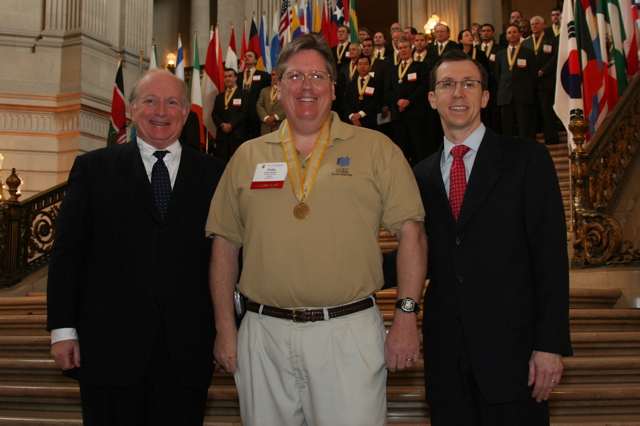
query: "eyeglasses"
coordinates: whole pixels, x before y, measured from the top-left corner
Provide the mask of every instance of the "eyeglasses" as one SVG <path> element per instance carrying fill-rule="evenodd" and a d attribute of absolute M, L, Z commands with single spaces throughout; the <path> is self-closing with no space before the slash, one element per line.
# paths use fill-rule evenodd
<path fill-rule="evenodd" d="M 320 84 L 330 80 L 330 74 L 320 71 L 314 71 L 310 73 L 306 74 L 295 71 L 291 72 L 283 75 L 281 78 L 291 83 L 301 84 L 307 77 L 312 84 Z"/>
<path fill-rule="evenodd" d="M 481 87 L 482 83 L 477 80 L 468 80 L 460 81 L 446 80 L 444 81 L 440 81 L 436 83 L 436 87 L 442 90 L 451 91 L 455 90 L 457 84 L 461 84 L 463 89 L 472 90 L 477 87 Z"/>

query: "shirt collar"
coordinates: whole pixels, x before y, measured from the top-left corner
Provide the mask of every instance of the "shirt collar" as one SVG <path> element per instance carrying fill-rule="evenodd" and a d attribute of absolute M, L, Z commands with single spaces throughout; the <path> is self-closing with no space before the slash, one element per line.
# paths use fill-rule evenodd
<path fill-rule="evenodd" d="M 477 152 L 479 148 L 485 133 L 486 127 L 481 123 L 467 138 L 463 143 L 465 145 L 475 152 Z M 444 142 L 443 152 L 441 160 L 441 164 L 445 164 L 449 159 L 452 159 L 450 152 L 456 145 L 451 142 L 445 137 Z"/>

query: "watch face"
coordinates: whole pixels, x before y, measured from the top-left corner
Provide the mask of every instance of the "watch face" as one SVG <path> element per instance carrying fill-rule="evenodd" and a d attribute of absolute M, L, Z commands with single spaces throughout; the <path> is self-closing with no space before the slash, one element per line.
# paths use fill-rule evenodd
<path fill-rule="evenodd" d="M 414 301 L 410 299 L 405 299 L 403 302 L 402 308 L 405 312 L 406 311 L 410 312 L 414 310 Z"/>

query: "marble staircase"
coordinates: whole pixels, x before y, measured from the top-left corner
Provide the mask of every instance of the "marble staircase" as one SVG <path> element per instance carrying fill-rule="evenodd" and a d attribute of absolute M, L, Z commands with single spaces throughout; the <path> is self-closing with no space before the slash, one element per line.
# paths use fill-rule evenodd
<path fill-rule="evenodd" d="M 551 397 L 552 425 L 563 426 L 640 425 L 640 309 L 612 309 L 620 294 L 620 290 L 572 289 L 570 315 L 575 356 L 564 359 L 565 371 L 562 381 Z M 49 336 L 46 330 L 46 295 L 37 294 L 26 297 L 0 298 L 0 425 L 81 425 L 79 394 L 77 383 L 61 375 L 49 355 Z M 429 425 L 428 408 L 424 401 L 424 379 L 422 361 L 404 372 L 389 374 L 387 386 L 389 424 Z M 240 425 L 237 392 L 231 376 L 215 374 L 207 402 L 206 425 Z M 392 320 L 395 289 L 378 292 L 377 299 L 387 324 Z"/>

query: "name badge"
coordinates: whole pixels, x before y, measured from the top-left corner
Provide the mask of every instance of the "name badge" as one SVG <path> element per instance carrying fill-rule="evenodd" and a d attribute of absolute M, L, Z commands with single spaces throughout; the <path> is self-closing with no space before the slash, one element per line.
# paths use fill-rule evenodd
<path fill-rule="evenodd" d="M 287 174 L 287 166 L 285 162 L 280 162 L 278 163 L 259 163 L 256 168 L 250 189 L 259 189 L 282 188 Z"/>
<path fill-rule="evenodd" d="M 521 68 L 526 68 L 527 64 L 526 59 L 517 59 L 517 66 Z"/>
<path fill-rule="evenodd" d="M 346 51 L 344 56 L 348 58 L 352 57 L 351 56 L 349 51 Z"/>
<path fill-rule="evenodd" d="M 374 93 L 374 89 L 376 88 L 368 86 L 365 89 L 365 94 L 369 95 L 373 95 Z"/>
<path fill-rule="evenodd" d="M 233 99 L 233 101 L 232 105 L 235 106 L 241 106 L 241 103 L 242 99 L 239 99 L 235 98 L 237 99 Z"/>
<path fill-rule="evenodd" d="M 546 53 L 552 53 L 552 45 L 546 45 L 546 43 L 543 47 L 543 52 Z"/>
<path fill-rule="evenodd" d="M 371 71 L 370 73 L 369 71 L 369 75 L 372 77 L 375 77 L 375 72 Z"/>
<path fill-rule="evenodd" d="M 409 73 L 407 76 L 408 81 L 417 81 L 417 73 L 413 72 L 415 73 Z"/>
<path fill-rule="evenodd" d="M 491 62 L 495 62 L 495 54 L 491 53 L 493 54 L 490 54 L 489 59 Z"/>
<path fill-rule="evenodd" d="M 256 75 L 254 74 L 252 78 L 252 81 L 259 81 L 261 80 L 261 76 L 260 75 Z"/>

